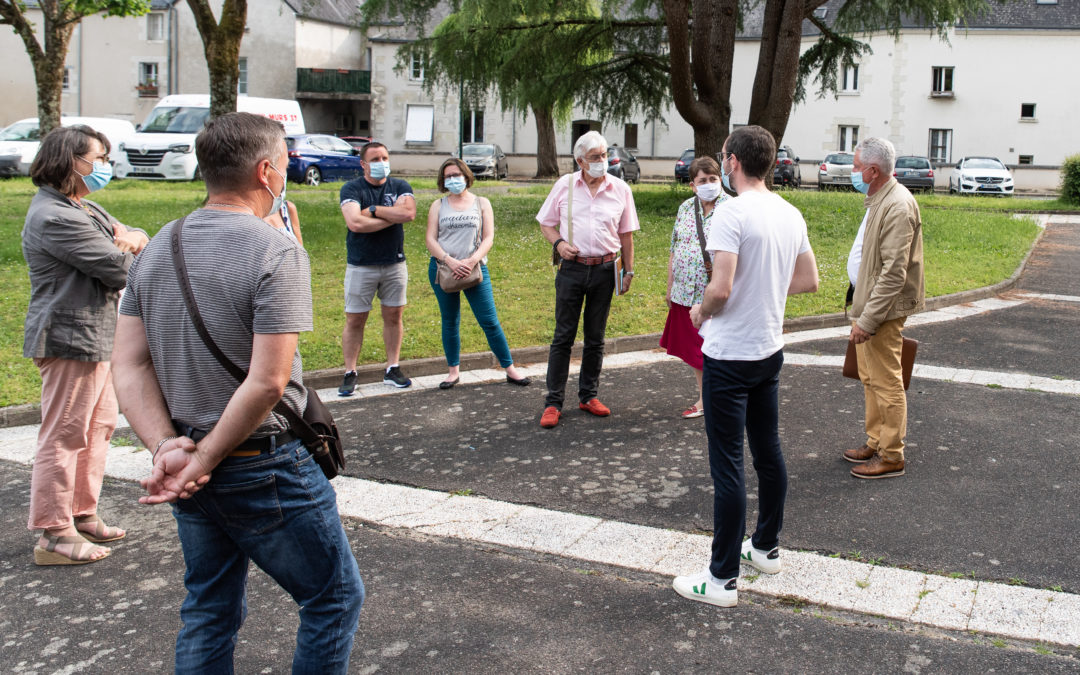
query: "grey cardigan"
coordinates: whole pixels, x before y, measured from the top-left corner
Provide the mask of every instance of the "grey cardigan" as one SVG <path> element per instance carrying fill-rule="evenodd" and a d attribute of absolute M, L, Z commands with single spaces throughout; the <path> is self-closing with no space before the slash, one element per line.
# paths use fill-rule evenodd
<path fill-rule="evenodd" d="M 31 295 L 24 328 L 24 356 L 30 358 L 60 358 L 92 362 L 110 361 L 114 338 L 119 292 L 126 284 L 128 270 L 134 259 L 133 254 L 122 252 L 113 244 L 115 219 L 95 203 L 83 198 L 81 207 L 52 187 L 42 186 L 31 201 L 22 233 L 22 250 L 29 269 Z"/>

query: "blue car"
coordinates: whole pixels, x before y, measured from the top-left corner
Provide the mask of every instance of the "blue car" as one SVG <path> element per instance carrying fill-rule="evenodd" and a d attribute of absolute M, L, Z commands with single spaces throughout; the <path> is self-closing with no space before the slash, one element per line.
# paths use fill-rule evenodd
<path fill-rule="evenodd" d="M 289 161 L 286 178 L 295 182 L 316 186 L 324 181 L 349 180 L 363 175 L 362 161 L 358 154 L 359 150 L 343 140 L 334 136 L 322 134 L 307 134 L 286 137 Z"/>

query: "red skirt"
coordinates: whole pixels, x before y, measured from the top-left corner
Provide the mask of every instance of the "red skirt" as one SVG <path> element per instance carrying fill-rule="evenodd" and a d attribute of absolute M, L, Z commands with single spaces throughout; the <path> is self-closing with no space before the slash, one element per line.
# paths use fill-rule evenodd
<path fill-rule="evenodd" d="M 666 349 L 667 353 L 681 359 L 693 368 L 699 371 L 703 369 L 703 359 L 702 350 L 703 340 L 698 331 L 693 325 L 689 315 L 690 308 L 673 302 L 670 306 L 665 326 L 658 346 Z"/>

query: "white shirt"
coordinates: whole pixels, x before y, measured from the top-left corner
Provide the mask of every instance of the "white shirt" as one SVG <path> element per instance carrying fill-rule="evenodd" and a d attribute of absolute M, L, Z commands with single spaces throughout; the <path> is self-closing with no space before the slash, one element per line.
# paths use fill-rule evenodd
<path fill-rule="evenodd" d="M 715 360 L 755 361 L 767 358 L 783 347 L 782 330 L 788 289 L 794 274 L 796 257 L 811 250 L 805 221 L 798 210 L 776 194 L 751 191 L 720 204 L 715 209 L 706 247 L 711 254 L 721 251 L 737 254 L 738 258 L 730 296 L 721 311 L 702 324 L 703 353 Z"/>
<path fill-rule="evenodd" d="M 861 264 L 861 258 L 865 229 L 868 217 L 869 210 L 867 210 L 861 223 L 852 247 L 848 257 L 847 266 L 847 271 L 851 285 L 854 286 L 856 282 Z"/>

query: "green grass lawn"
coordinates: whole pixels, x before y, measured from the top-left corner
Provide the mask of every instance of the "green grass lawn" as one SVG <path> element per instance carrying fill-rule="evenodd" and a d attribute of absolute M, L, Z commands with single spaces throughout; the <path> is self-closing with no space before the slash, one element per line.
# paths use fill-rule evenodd
<path fill-rule="evenodd" d="M 927 293 L 933 296 L 984 286 L 1009 277 L 1028 250 L 1038 228 L 1029 220 L 1015 220 L 1010 213 L 1020 210 L 1057 210 L 1066 207 L 1057 202 L 929 196 L 918 196 L 923 208 Z M 481 183 L 474 190 L 491 198 L 496 218 L 496 237 L 489 264 L 500 318 L 511 347 L 547 344 L 552 335 L 554 294 L 550 250 L 534 218 L 550 186 L 539 184 L 510 188 L 507 183 Z M 316 187 L 290 185 L 288 195 L 298 206 L 305 243 L 311 257 L 316 330 L 301 336 L 300 346 L 306 370 L 340 366 L 340 337 L 343 323 L 344 229 L 337 198 L 340 183 Z M 609 337 L 661 331 L 665 316 L 666 268 L 671 229 L 678 205 L 691 194 L 687 186 L 666 185 L 635 185 L 633 189 L 642 228 L 635 238 L 635 280 L 629 295 L 614 299 L 608 327 Z M 29 297 L 29 284 L 20 247 L 20 234 L 27 206 L 36 189 L 27 178 L 0 181 L 0 280 L 6 291 L 0 299 L 0 329 L 4 384 L 0 394 L 0 406 L 39 400 L 40 379 L 31 361 L 22 357 L 23 322 Z M 791 317 L 840 311 L 846 286 L 846 256 L 864 211 L 861 196 L 851 192 L 786 191 L 781 194 L 805 214 L 821 274 L 821 291 L 789 300 L 787 316 Z M 405 227 L 405 246 L 410 274 L 402 358 L 441 356 L 439 312 L 427 279 L 428 254 L 423 243 L 427 210 L 436 195 L 432 178 L 410 179 L 418 197 L 418 219 Z M 166 223 L 198 207 L 204 196 L 202 183 L 165 183 L 129 180 L 115 182 L 94 197 L 118 219 L 154 234 Z M 384 357 L 379 319 L 371 317 L 360 359 L 364 363 L 381 362 Z M 466 310 L 462 322 L 463 353 L 487 350 L 483 333 Z"/>

